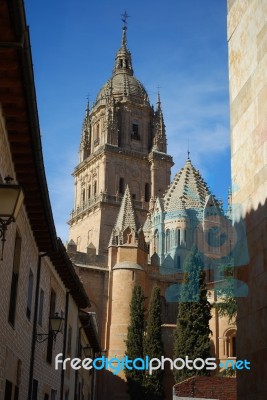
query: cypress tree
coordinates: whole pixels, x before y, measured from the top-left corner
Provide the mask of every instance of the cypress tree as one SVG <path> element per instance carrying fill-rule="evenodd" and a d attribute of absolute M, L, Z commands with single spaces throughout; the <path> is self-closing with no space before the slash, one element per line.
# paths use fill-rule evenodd
<path fill-rule="evenodd" d="M 138 285 L 134 287 L 133 292 L 132 298 L 130 306 L 130 325 L 128 326 L 128 330 L 126 344 L 126 354 L 131 361 L 137 358 L 143 358 L 144 323 L 144 298 L 141 286 Z M 128 392 L 132 400 L 143 399 L 144 394 L 143 389 L 143 381 L 144 371 L 135 369 L 130 370 L 125 368 L 125 373 L 127 380 L 128 388 Z"/>
<path fill-rule="evenodd" d="M 209 328 L 209 321 L 211 318 L 211 306 L 207 299 L 207 290 L 205 280 L 205 275 L 203 257 L 195 245 L 186 259 L 184 267 L 184 276 L 183 283 L 180 295 L 180 300 L 178 310 L 177 326 L 176 326 L 174 350 L 175 357 L 185 359 L 187 355 L 191 360 L 201 358 L 204 360 L 210 356 L 210 340 L 209 336 L 211 332 Z M 200 370 L 195 369 L 191 370 L 185 367 L 182 370 L 174 370 L 175 380 L 179 382 L 188 378 L 194 375 L 209 375 L 209 371 L 204 368 Z"/>
<path fill-rule="evenodd" d="M 160 290 L 158 287 L 154 287 L 151 295 L 149 307 L 146 334 L 144 344 L 144 355 L 150 358 L 156 358 L 160 359 L 164 354 L 163 345 L 161 335 L 161 327 L 162 323 L 161 318 L 161 309 Z M 153 371 L 152 375 L 149 375 L 147 370 L 144 379 L 144 386 L 145 396 L 146 400 L 160 400 L 164 399 L 164 392 L 162 382 L 163 376 L 163 372 L 161 369 Z"/>

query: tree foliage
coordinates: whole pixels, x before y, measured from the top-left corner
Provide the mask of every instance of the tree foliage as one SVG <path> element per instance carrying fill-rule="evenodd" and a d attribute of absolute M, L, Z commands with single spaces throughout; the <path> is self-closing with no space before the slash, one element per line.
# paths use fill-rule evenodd
<path fill-rule="evenodd" d="M 132 298 L 130 306 L 130 323 L 128 329 L 126 344 L 126 354 L 129 359 L 133 360 L 137 358 L 143 358 L 144 354 L 143 350 L 144 340 L 144 298 L 141 286 L 138 285 L 134 287 L 133 292 Z M 125 373 L 127 380 L 128 388 L 128 392 L 132 400 L 143 399 L 144 397 L 143 381 L 144 371 L 135 369 L 130 370 L 125 368 Z"/>
<path fill-rule="evenodd" d="M 175 357 L 185 359 L 187 355 L 191 360 L 198 358 L 206 359 L 210 356 L 210 336 L 211 332 L 209 326 L 209 322 L 211 318 L 211 306 L 207 298 L 207 289 L 205 279 L 205 275 L 203 259 L 201 254 L 198 250 L 196 246 L 194 246 L 186 259 L 184 267 L 184 276 L 182 288 L 180 293 L 180 297 L 174 347 Z M 195 369 L 191 370 L 186 368 L 175 371 L 175 381 L 179 382 L 194 375 L 209 375 L 209 371 L 204 368 L 200 370 Z"/>
<path fill-rule="evenodd" d="M 154 287 L 151 295 L 148 312 L 147 326 L 145 339 L 144 346 L 144 355 L 149 357 L 150 359 L 155 358 L 161 359 L 164 353 L 163 345 L 161 335 L 161 327 L 162 323 L 161 318 L 161 306 L 160 291 L 159 287 Z M 164 392 L 162 383 L 163 375 L 163 370 L 155 370 L 150 376 L 147 371 L 144 377 L 144 388 L 145 396 L 146 400 L 160 400 L 164 399 Z"/>
<path fill-rule="evenodd" d="M 235 323 L 236 318 L 237 314 L 237 304 L 235 296 L 235 290 L 234 283 L 235 285 L 234 271 L 234 267 L 228 265 L 226 267 L 221 265 L 221 269 L 222 269 L 226 275 L 223 281 L 218 289 L 216 290 L 217 294 L 217 302 L 213 305 L 218 311 L 219 316 L 223 316 L 228 317 L 228 323 Z"/>

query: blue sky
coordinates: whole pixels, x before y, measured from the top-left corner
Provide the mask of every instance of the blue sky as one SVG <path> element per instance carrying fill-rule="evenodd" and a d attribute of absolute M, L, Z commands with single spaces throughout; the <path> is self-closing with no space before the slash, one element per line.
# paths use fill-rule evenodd
<path fill-rule="evenodd" d="M 131 51 L 135 75 L 144 85 L 149 95 L 151 103 L 155 105 L 158 85 L 160 90 L 168 141 L 168 152 L 173 156 L 175 163 L 172 171 L 173 176 L 186 162 L 188 141 L 192 162 L 202 174 L 217 198 L 222 198 L 226 207 L 227 192 L 230 182 L 230 139 L 229 116 L 227 44 L 226 25 L 226 0 L 134 0 L 101 0 L 97 1 L 81 0 L 46 0 L 46 2 L 25 0 L 26 14 L 30 32 L 40 125 L 48 185 L 54 217 L 58 234 L 64 241 L 68 239 L 68 226 L 66 222 L 73 207 L 73 179 L 71 175 L 78 159 L 78 149 L 87 95 L 92 103 L 100 88 L 112 74 L 115 54 L 121 43 L 121 14 L 126 10 L 130 17 L 128 21 L 128 46 Z"/>

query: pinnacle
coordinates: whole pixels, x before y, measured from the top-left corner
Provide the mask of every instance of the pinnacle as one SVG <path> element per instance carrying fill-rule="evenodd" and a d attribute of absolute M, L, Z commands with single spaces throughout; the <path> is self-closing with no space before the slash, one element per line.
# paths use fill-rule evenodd
<path fill-rule="evenodd" d="M 133 204 L 132 199 L 128 185 L 127 185 L 122 201 L 120 209 L 115 226 L 115 230 L 123 232 L 128 226 L 130 228 L 137 232 L 136 217 Z"/>

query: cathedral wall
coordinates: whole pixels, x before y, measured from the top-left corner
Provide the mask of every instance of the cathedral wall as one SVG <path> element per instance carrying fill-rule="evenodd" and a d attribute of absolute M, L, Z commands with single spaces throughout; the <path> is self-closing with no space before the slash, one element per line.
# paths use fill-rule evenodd
<path fill-rule="evenodd" d="M 93 208 L 90 213 L 85 217 L 80 219 L 76 222 L 73 222 L 70 227 L 69 234 L 69 240 L 73 240 L 77 246 L 77 251 L 87 252 L 87 247 L 91 242 L 98 250 L 99 243 L 100 225 L 101 217 L 101 213 L 99 209 L 93 212 Z"/>
<path fill-rule="evenodd" d="M 76 271 L 78 275 L 81 280 L 86 291 L 90 297 L 90 302 L 91 304 L 90 311 L 96 312 L 99 330 L 99 337 L 101 341 L 101 348 L 105 350 L 105 334 L 106 330 L 107 310 L 108 293 L 109 275 L 109 270 L 99 267 L 88 267 L 76 267 Z"/>
<path fill-rule="evenodd" d="M 233 197 L 233 207 L 237 207 L 239 212 L 234 217 L 237 225 L 245 219 L 249 256 L 249 265 L 238 268 L 237 277 L 248 284 L 248 296 L 238 300 L 237 339 L 237 356 L 241 359 L 248 359 L 253 367 L 249 372 L 238 371 L 238 399 L 247 400 L 254 398 L 262 400 L 267 398 L 267 386 L 265 360 L 267 356 L 267 281 L 266 254 L 267 233 L 266 229 L 267 211 L 266 195 L 267 191 L 267 134 L 267 50 L 267 2 L 259 0 L 228 0 L 228 24 L 230 99 L 232 171 Z"/>
<path fill-rule="evenodd" d="M 140 106 L 131 102 L 129 102 L 120 106 L 120 122 L 119 126 L 120 132 L 120 147 L 143 152 L 148 153 L 151 143 L 151 133 L 152 125 L 151 121 L 152 117 L 152 112 L 150 106 Z M 135 124 L 135 128 L 133 127 Z"/>
<path fill-rule="evenodd" d="M 106 172 L 107 178 L 106 178 L 108 194 L 113 195 L 119 194 L 121 195 L 124 193 L 120 193 L 120 178 L 123 178 L 124 181 L 123 186 L 125 190 L 127 184 L 134 199 L 138 201 L 145 201 L 145 183 L 151 184 L 150 175 L 150 169 L 149 162 L 140 158 L 130 154 L 116 153 L 109 153 L 107 156 L 107 168 Z M 148 200 L 144 206 L 147 208 L 148 206 Z"/>
<path fill-rule="evenodd" d="M 126 346 L 125 341 L 127 338 L 128 327 L 130 320 L 130 305 L 132 297 L 132 292 L 135 285 L 141 285 L 144 289 L 145 283 L 145 272 L 132 268 L 130 269 L 117 269 L 113 270 L 112 294 L 111 301 L 112 302 L 111 311 L 110 337 L 109 350 L 109 357 L 123 357 L 125 354 Z"/>

